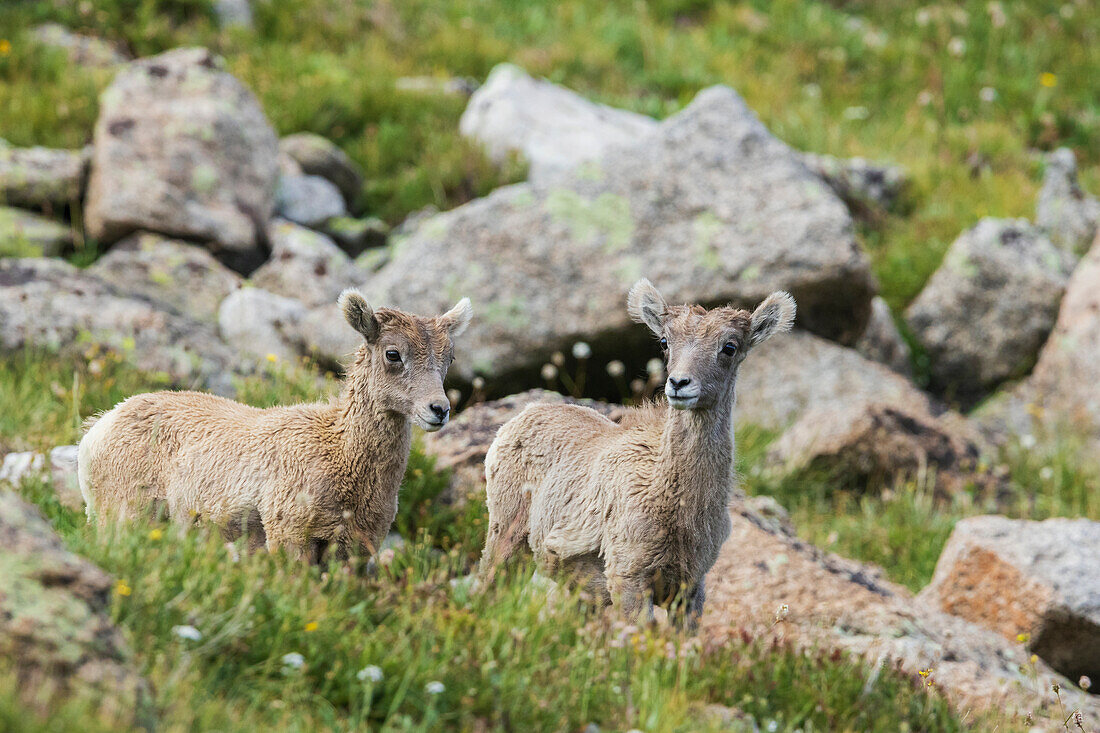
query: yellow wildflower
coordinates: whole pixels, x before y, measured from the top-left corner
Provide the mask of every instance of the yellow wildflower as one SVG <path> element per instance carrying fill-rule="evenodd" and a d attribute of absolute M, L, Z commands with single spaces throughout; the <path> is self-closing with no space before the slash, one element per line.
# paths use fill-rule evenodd
<path fill-rule="evenodd" d="M 163 538 L 163 532 L 160 528 L 155 528 L 149 532 L 148 536 L 150 540 L 157 541 Z"/>
<path fill-rule="evenodd" d="M 1030 660 L 1031 664 L 1036 664 L 1038 661 L 1038 657 L 1035 653 L 1030 656 Z"/>
<path fill-rule="evenodd" d="M 312 621 L 305 624 L 304 629 L 307 632 L 311 632 L 316 631 L 319 627 L 318 622 Z"/>
<path fill-rule="evenodd" d="M 115 591 L 117 595 L 125 597 L 131 595 L 132 590 L 131 587 L 127 585 L 125 581 L 120 580 L 116 582 Z"/>
<path fill-rule="evenodd" d="M 10 54 L 12 47 L 10 42 L 6 39 L 0 39 L 0 57 L 6 56 Z"/>
<path fill-rule="evenodd" d="M 929 668 L 924 670 L 920 670 L 918 673 L 922 678 L 926 678 L 931 674 L 932 670 L 933 669 Z"/>
<path fill-rule="evenodd" d="M 1052 88 L 1056 86 L 1058 82 L 1057 76 L 1050 72 L 1045 72 L 1040 75 L 1039 80 L 1041 85 L 1048 88 Z"/>
<path fill-rule="evenodd" d="M 278 358 L 276 354 L 272 353 L 268 353 L 266 356 L 267 361 L 273 363 L 277 362 Z"/>
<path fill-rule="evenodd" d="M 1025 644 L 1030 641 L 1030 634 L 1026 633 L 1019 633 L 1016 637 L 1017 642 Z"/>

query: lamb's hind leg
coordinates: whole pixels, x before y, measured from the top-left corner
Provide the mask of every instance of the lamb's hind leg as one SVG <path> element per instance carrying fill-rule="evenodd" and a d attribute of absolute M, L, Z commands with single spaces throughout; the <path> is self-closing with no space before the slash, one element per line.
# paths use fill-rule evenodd
<path fill-rule="evenodd" d="M 479 565 L 479 576 L 486 581 L 491 581 L 497 567 L 512 557 L 528 537 L 531 496 L 530 491 L 521 485 L 509 485 L 505 487 L 498 481 L 491 478 L 487 481 L 487 491 L 489 515 L 489 524 L 486 542 Z"/>

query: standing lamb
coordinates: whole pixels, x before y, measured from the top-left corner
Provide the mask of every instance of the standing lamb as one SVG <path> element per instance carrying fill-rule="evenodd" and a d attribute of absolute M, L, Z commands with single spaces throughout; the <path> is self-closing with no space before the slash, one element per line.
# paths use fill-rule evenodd
<path fill-rule="evenodd" d="M 453 358 L 453 340 L 467 328 L 472 312 L 466 297 L 442 317 L 426 318 L 383 307 L 374 312 L 359 292 L 348 289 L 339 300 L 344 317 L 364 338 L 338 397 L 329 402 L 259 409 L 212 395 L 190 392 L 158 392 L 131 397 L 94 421 L 79 445 L 78 477 L 90 520 L 97 513 L 101 522 L 110 514 L 132 519 L 162 502 L 173 519 L 185 524 L 199 518 L 218 524 L 231 540 L 247 530 L 254 545 L 281 546 L 316 563 L 331 543 L 340 558 L 364 549 L 372 554 L 385 536 L 396 514 L 398 493 L 410 452 L 412 420 L 429 432 L 444 427 L 451 411 L 442 383 Z"/>
<path fill-rule="evenodd" d="M 790 330 L 795 314 L 795 300 L 785 292 L 772 293 L 753 313 L 728 306 L 707 310 L 699 306 L 670 306 L 648 280 L 641 280 L 629 291 L 628 310 L 633 319 L 648 326 L 659 339 L 668 364 L 667 408 L 651 405 L 630 410 L 618 425 L 586 406 L 532 404 L 501 428 L 485 457 L 489 527 L 479 573 L 485 580 L 527 540 L 541 571 L 549 573 L 563 570 L 573 574 L 603 603 L 618 603 L 626 616 L 652 618 L 653 604 L 669 605 L 682 591 L 687 624 L 695 626 L 705 601 L 704 578 L 731 529 L 728 506 L 733 484 L 733 409 L 738 368 L 750 350 L 774 334 Z"/>

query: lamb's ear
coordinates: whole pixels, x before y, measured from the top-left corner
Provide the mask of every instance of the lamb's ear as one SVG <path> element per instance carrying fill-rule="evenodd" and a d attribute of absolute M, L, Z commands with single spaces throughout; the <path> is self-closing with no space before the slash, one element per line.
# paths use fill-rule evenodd
<path fill-rule="evenodd" d="M 363 336 L 368 343 L 372 342 L 378 337 L 380 330 L 380 325 L 371 307 L 360 292 L 354 289 L 347 289 L 342 292 L 339 298 L 338 303 L 345 318 L 350 325 Z"/>
<path fill-rule="evenodd" d="M 663 326 L 668 304 L 651 282 L 643 278 L 635 283 L 628 294 L 628 312 L 632 319 L 649 327 L 652 332 L 658 336 L 662 336 L 664 331 Z"/>
<path fill-rule="evenodd" d="M 794 299 L 788 292 L 778 291 L 768 296 L 752 313 L 749 338 L 751 346 L 758 345 L 774 334 L 786 332 L 790 330 L 794 321 L 796 310 L 796 304 Z"/>
<path fill-rule="evenodd" d="M 467 329 L 472 317 L 472 308 L 470 298 L 464 297 L 450 310 L 438 318 L 439 322 L 449 333 L 452 339 L 461 335 Z"/>

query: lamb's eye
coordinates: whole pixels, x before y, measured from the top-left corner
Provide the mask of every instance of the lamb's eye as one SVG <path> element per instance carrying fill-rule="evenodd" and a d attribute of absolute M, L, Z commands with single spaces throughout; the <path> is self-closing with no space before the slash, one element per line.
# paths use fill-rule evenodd
<path fill-rule="evenodd" d="M 667 351 L 668 347 L 668 343 L 667 338 L 662 337 L 659 342 L 661 349 Z"/>
<path fill-rule="evenodd" d="M 734 342 L 726 342 L 721 349 L 721 353 L 728 356 L 731 356 L 736 353 L 737 347 Z"/>
<path fill-rule="evenodd" d="M 401 361 L 401 355 L 396 349 L 390 349 L 385 352 L 385 355 L 388 361 L 393 363 L 397 363 Z"/>

